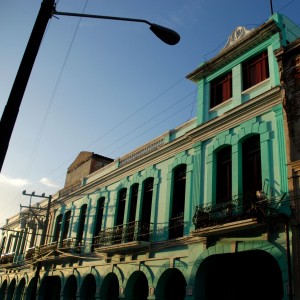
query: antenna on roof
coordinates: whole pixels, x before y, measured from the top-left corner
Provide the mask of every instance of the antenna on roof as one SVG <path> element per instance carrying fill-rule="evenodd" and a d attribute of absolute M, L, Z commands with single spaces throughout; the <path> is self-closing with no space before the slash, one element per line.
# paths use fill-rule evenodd
<path fill-rule="evenodd" d="M 270 0 L 271 16 L 272 14 L 273 16 L 273 5 L 272 0 Z"/>

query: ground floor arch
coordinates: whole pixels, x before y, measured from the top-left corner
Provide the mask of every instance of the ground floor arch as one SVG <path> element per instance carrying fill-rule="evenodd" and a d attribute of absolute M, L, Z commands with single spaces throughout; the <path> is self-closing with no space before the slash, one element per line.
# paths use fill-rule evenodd
<path fill-rule="evenodd" d="M 242 252 L 211 255 L 204 259 L 200 266 L 196 275 L 195 284 L 195 295 L 197 300 L 213 300 L 217 299 L 230 300 L 236 300 L 240 299 L 247 300 L 257 300 L 264 299 L 281 300 L 283 297 L 283 288 L 281 271 L 277 262 L 271 254 L 261 250 L 251 250 Z"/>
<path fill-rule="evenodd" d="M 96 291 L 96 282 L 95 278 L 93 274 L 87 274 L 84 279 L 80 288 L 80 299 L 88 300 L 93 299 L 94 299 Z"/>
<path fill-rule="evenodd" d="M 43 278 L 39 289 L 38 295 L 38 299 L 43 300 L 53 300 L 60 299 L 61 284 L 61 280 L 59 276 L 47 276 Z"/>
<path fill-rule="evenodd" d="M 110 300 L 117 300 L 119 296 L 119 283 L 117 275 L 115 273 L 111 272 L 106 275 L 103 281 L 100 292 L 100 299 Z"/>
<path fill-rule="evenodd" d="M 172 299 L 180 300 L 184 300 L 186 295 L 186 281 L 182 273 L 178 269 L 174 268 L 170 269 L 168 269 L 162 273 L 161 277 L 159 278 L 156 289 L 156 299 L 159 300 L 174 300 Z"/>
<path fill-rule="evenodd" d="M 26 282 L 25 278 L 22 278 L 18 284 L 16 289 L 15 296 L 14 300 L 19 300 L 23 299 L 25 287 Z"/>
<path fill-rule="evenodd" d="M 7 281 L 6 279 L 2 282 L 0 290 L 0 299 L 4 299 L 7 287 Z"/>
<path fill-rule="evenodd" d="M 72 275 L 68 277 L 64 286 L 63 293 L 63 299 L 66 300 L 74 300 L 76 299 L 77 287 L 77 281 L 75 276 L 73 275 Z"/>
<path fill-rule="evenodd" d="M 10 283 L 7 290 L 6 300 L 10 300 L 13 299 L 16 285 L 16 280 L 17 279 L 13 278 Z"/>
<path fill-rule="evenodd" d="M 125 290 L 125 297 L 126 299 L 137 300 L 147 300 L 149 291 L 148 281 L 146 275 L 141 271 L 136 271 L 129 277 Z"/>
<path fill-rule="evenodd" d="M 37 278 L 35 277 L 33 277 L 30 281 L 26 290 L 25 295 L 25 300 L 27 300 L 36 299 L 37 283 Z"/>

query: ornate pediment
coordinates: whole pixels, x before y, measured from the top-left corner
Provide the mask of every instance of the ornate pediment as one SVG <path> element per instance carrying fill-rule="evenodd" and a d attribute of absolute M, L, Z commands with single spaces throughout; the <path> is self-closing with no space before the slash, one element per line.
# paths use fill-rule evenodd
<path fill-rule="evenodd" d="M 222 51 L 238 42 L 241 39 L 253 31 L 253 29 L 249 30 L 248 31 L 245 27 L 239 26 L 232 32 L 232 33 L 229 37 L 226 44 L 222 50 Z"/>

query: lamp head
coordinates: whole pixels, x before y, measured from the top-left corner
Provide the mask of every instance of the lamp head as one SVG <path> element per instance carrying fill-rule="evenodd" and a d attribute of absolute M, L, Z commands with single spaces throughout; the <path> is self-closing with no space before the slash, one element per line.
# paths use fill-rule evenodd
<path fill-rule="evenodd" d="M 164 42 L 169 45 L 173 45 L 177 44 L 180 40 L 180 35 L 176 32 L 170 29 L 157 24 L 151 23 L 150 30 L 160 39 Z"/>

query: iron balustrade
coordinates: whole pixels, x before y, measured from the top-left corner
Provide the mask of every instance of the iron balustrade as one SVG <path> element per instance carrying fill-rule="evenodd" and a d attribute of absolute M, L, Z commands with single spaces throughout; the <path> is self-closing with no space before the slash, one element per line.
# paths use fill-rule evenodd
<path fill-rule="evenodd" d="M 104 246 L 116 244 L 126 243 L 134 241 L 150 241 L 152 231 L 152 227 L 151 223 L 141 221 L 132 222 L 120 225 L 100 231 L 98 235 L 94 239 L 94 248 L 98 248 Z"/>
<path fill-rule="evenodd" d="M 184 224 L 184 217 L 185 216 L 181 215 L 180 216 L 173 218 L 170 219 L 169 224 L 169 238 L 172 239 L 176 238 L 181 237 L 183 236 Z"/>
<path fill-rule="evenodd" d="M 28 249 L 27 250 L 25 254 L 25 260 L 30 260 L 34 258 L 35 252 L 35 247 L 32 247 Z"/>
<path fill-rule="evenodd" d="M 57 247 L 57 242 L 53 242 L 53 243 L 42 245 L 44 246 L 36 247 L 35 250 L 34 258 L 37 259 L 41 257 L 45 256 L 53 252 L 54 254 Z"/>
<path fill-rule="evenodd" d="M 11 252 L 11 253 L 2 254 L 0 259 L 0 263 L 1 265 L 4 264 L 9 264 L 13 263 L 14 258 L 15 254 L 15 252 Z"/>
<path fill-rule="evenodd" d="M 210 205 L 200 205 L 196 206 L 195 212 L 194 216 L 192 220 L 194 225 L 195 225 L 195 229 L 199 229 L 227 223 L 232 222 L 254 218 L 257 218 L 258 222 L 264 222 L 270 217 L 278 215 L 278 206 L 281 201 L 285 196 L 287 194 L 283 194 L 283 195 L 277 198 L 267 199 L 268 198 L 260 199 L 254 197 L 244 196 L 233 198 L 232 200 L 221 203 L 214 204 Z"/>

